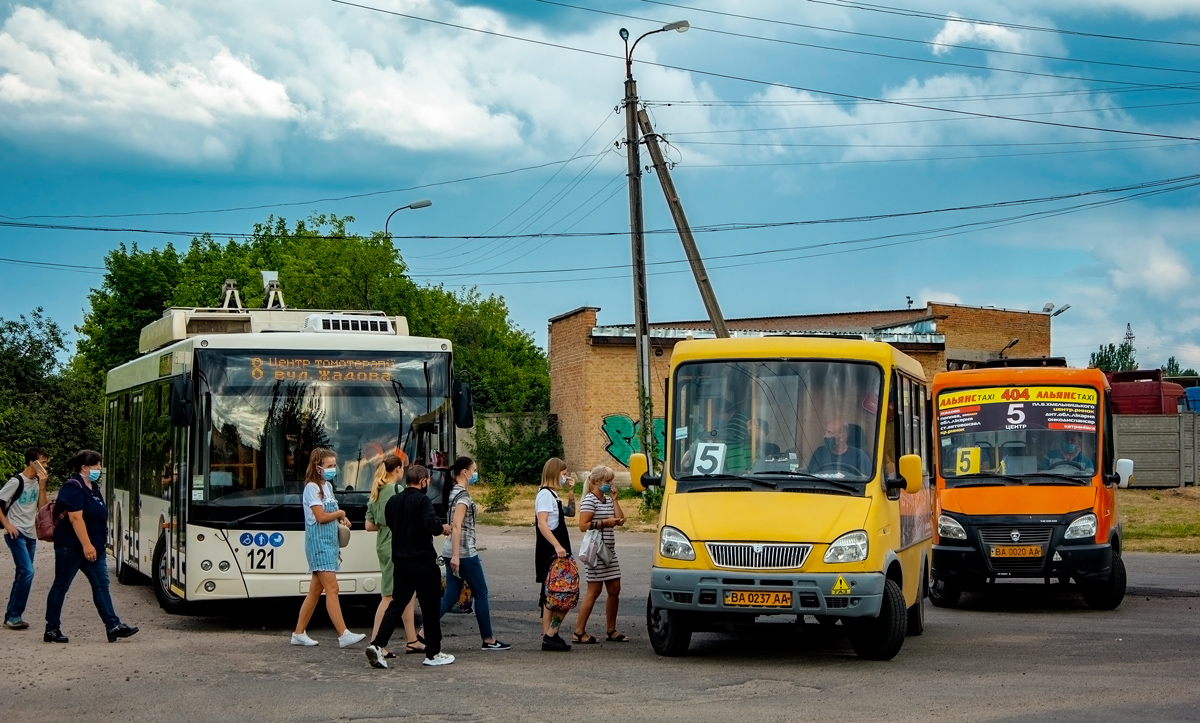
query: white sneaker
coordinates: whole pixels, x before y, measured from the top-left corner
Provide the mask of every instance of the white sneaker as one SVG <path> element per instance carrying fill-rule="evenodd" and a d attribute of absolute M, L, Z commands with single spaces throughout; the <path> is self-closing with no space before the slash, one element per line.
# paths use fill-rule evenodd
<path fill-rule="evenodd" d="M 383 653 L 379 647 L 371 645 L 366 648 L 366 655 L 371 666 L 377 668 L 386 669 L 388 666 Z"/>
<path fill-rule="evenodd" d="M 423 664 L 427 666 L 439 666 L 452 664 L 455 660 L 454 656 L 440 652 L 432 658 L 425 658 Z"/>
<path fill-rule="evenodd" d="M 292 645 L 309 647 L 316 646 L 320 643 L 307 635 L 305 631 L 301 633 L 292 633 L 290 641 L 291 646 Z"/>
<path fill-rule="evenodd" d="M 366 634 L 359 634 L 353 633 L 347 629 L 338 639 L 339 647 L 343 648 L 348 647 L 360 642 L 366 638 Z"/>

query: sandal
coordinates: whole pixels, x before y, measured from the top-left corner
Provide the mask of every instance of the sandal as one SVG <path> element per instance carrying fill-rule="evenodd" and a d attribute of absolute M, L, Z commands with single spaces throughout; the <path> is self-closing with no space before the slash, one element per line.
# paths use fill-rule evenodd
<path fill-rule="evenodd" d="M 417 642 L 409 643 L 405 645 L 405 654 L 423 654 L 425 650 L 423 642 L 419 637 Z M 421 647 L 416 647 L 417 645 L 421 645 Z"/>
<path fill-rule="evenodd" d="M 619 633 L 615 630 L 611 631 L 608 631 L 606 635 L 606 639 L 611 642 L 629 642 L 631 639 L 626 635 Z"/>
<path fill-rule="evenodd" d="M 598 644 L 599 640 L 589 634 L 583 633 L 572 633 L 572 642 L 576 644 Z"/>

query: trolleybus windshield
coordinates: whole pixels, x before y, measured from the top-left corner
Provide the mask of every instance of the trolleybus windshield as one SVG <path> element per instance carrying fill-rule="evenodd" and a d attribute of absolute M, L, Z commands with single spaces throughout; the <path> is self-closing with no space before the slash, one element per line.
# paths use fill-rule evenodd
<path fill-rule="evenodd" d="M 1097 468 L 1097 436 L 1099 412 L 1099 394 L 1095 388 L 1071 386 L 1014 386 L 943 391 L 937 398 L 937 421 L 941 472 L 948 487 L 985 483 L 979 478 L 995 476 L 987 484 L 1070 484 L 1093 476 Z"/>
<path fill-rule="evenodd" d="M 678 367 L 673 387 L 673 419 L 668 427 L 672 445 L 672 474 L 682 491 L 709 489 L 715 484 L 738 485 L 737 477 L 747 478 L 743 488 L 755 490 L 787 489 L 831 483 L 863 483 L 874 477 L 882 376 L 880 367 L 869 363 L 817 360 L 743 360 L 685 363 Z M 860 486 L 845 485 L 846 489 L 861 493 Z M 770 484 L 753 484 L 766 479 Z"/>
<path fill-rule="evenodd" d="M 329 448 L 337 454 L 338 475 L 332 483 L 343 507 L 365 505 L 375 472 L 386 456 L 402 450 L 410 463 L 446 468 L 453 441 L 450 395 L 450 357 L 448 353 L 307 351 L 285 350 L 260 352 L 197 350 L 196 357 L 201 402 L 197 470 L 190 483 L 189 498 L 194 507 L 242 507 L 299 503 L 310 454 L 314 448 Z"/>

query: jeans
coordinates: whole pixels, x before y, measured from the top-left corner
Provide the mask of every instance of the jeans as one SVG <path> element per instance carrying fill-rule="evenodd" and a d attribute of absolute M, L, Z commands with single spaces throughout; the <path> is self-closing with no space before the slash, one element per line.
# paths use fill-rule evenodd
<path fill-rule="evenodd" d="M 107 630 L 111 630 L 121 623 L 115 612 L 109 591 L 109 583 L 107 567 L 107 559 L 102 550 L 95 561 L 88 562 L 83 554 L 72 549 L 55 546 L 55 577 L 47 599 L 46 620 L 46 631 L 57 630 L 61 627 L 61 612 L 66 595 L 77 572 L 82 571 L 91 585 L 93 602 Z"/>
<path fill-rule="evenodd" d="M 493 637 L 487 584 L 480 558 L 475 556 L 460 558 L 459 572 L 461 577 L 456 577 L 447 566 L 446 588 L 441 601 L 440 615 L 444 616 L 449 609 L 455 605 L 461 594 L 464 580 L 470 588 L 474 601 L 474 609 L 482 641 Z"/>
<path fill-rule="evenodd" d="M 15 539 L 5 533 L 0 533 L 3 534 L 14 559 L 15 569 L 15 575 L 8 604 L 4 615 L 6 621 L 20 619 L 26 607 L 34 576 L 33 562 L 36 548 L 36 539 L 27 537 L 23 534 L 19 534 Z"/>
<path fill-rule="evenodd" d="M 393 598 L 386 611 L 375 638 L 370 644 L 382 648 L 386 647 L 396 628 L 397 619 L 415 593 L 421 610 L 425 629 L 424 638 L 426 658 L 432 659 L 440 652 L 442 638 L 438 611 L 441 574 L 434 559 L 430 557 L 415 559 L 393 559 L 394 575 Z"/>

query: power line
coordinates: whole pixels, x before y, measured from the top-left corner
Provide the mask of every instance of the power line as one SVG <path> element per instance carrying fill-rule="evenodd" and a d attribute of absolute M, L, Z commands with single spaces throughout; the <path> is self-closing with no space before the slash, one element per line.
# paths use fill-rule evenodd
<path fill-rule="evenodd" d="M 808 2 L 846 9 L 853 9 L 904 16 L 947 21 L 976 23 L 1016 29 L 1110 40 L 1194 47 L 1200 47 L 1199 43 L 1103 34 L 1072 30 L 1010 23 L 1000 21 L 969 18 L 956 15 L 945 15 L 910 9 L 843 0 L 832 2 L 828 0 L 807 0 Z"/>
<path fill-rule="evenodd" d="M 895 60 L 1025 75 L 1030 76 L 1141 87 L 1176 88 L 1175 86 L 1066 75 L 1027 70 L 988 66 L 944 60 L 897 55 L 872 51 L 859 50 L 748 34 L 691 25 L 690 29 L 722 35 L 809 48 Z M 535 0 L 541 3 L 594 13 L 652 23 L 661 23 L 657 20 L 549 0 Z M 1176 72 L 1200 73 L 1200 71 L 1171 69 Z"/>
<path fill-rule="evenodd" d="M 27 267 L 42 268 L 51 270 L 93 274 L 98 275 L 107 269 L 103 267 L 87 266 L 55 263 L 32 260 L 28 260 L 7 258 L 0 258 L 0 264 L 18 265 Z"/>
<path fill-rule="evenodd" d="M 989 53 L 1058 61 L 1131 68 L 1136 69 L 1191 73 L 1200 73 L 1200 71 L 1189 69 L 1142 65 L 1118 62 L 1055 56 L 949 43 L 945 43 L 826 27 L 798 23 L 771 18 L 766 18 L 719 11 L 657 0 L 640 0 L 645 3 L 734 18 L 841 34 L 948 48 L 969 50 Z M 972 21 L 995 25 L 1000 25 L 991 21 Z M 967 19 L 960 20 L 967 23 Z"/>
<path fill-rule="evenodd" d="M 644 65 L 691 73 L 708 77 L 831 96 L 852 100 L 934 111 L 971 117 L 986 118 L 1031 124 L 1164 139 L 1198 141 L 1200 138 L 1071 124 L 932 106 L 892 99 L 883 99 L 853 94 L 811 88 L 772 81 L 766 81 L 725 73 L 720 73 L 649 61 L 638 61 Z M 622 56 L 553 43 L 431 19 L 351 2 L 347 0 L 329 0 L 335 3 L 357 8 L 477 33 L 611 59 L 625 60 Z"/>
<path fill-rule="evenodd" d="M 115 214 L 30 215 L 20 216 L 12 216 L 0 215 L 0 219 L 6 219 L 10 221 L 22 221 L 32 219 L 83 219 L 128 218 L 172 216 L 183 216 L 214 213 L 221 213 L 307 205 L 329 202 L 342 201 L 410 191 L 492 178 L 569 163 L 579 158 L 593 157 L 589 155 L 577 156 L 567 159 L 485 174 L 400 188 L 367 192 L 336 197 L 330 197 L 294 202 L 286 202 L 249 206 L 182 211 L 169 211 Z"/>

